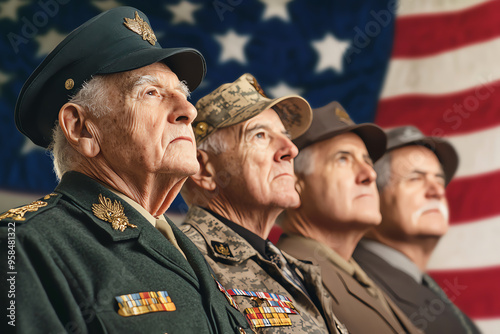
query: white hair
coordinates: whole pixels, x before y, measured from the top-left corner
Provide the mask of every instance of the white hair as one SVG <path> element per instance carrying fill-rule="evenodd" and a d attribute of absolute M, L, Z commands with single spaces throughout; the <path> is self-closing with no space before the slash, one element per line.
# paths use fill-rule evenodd
<path fill-rule="evenodd" d="M 98 118 L 104 116 L 110 112 L 107 82 L 104 76 L 95 76 L 87 82 L 85 82 L 77 94 L 70 99 L 69 102 L 82 106 L 86 112 Z M 53 160 L 54 170 L 59 181 L 65 172 L 72 170 L 81 158 L 80 154 L 74 150 L 67 140 L 58 122 L 57 121 L 53 129 L 52 141 L 49 147 Z"/>
<path fill-rule="evenodd" d="M 377 187 L 379 192 L 383 192 L 383 191 L 389 184 L 392 177 L 392 168 L 391 163 L 392 159 L 391 152 L 388 152 L 382 156 L 374 165 L 374 169 L 377 175 L 376 182 Z"/>
<path fill-rule="evenodd" d="M 315 155 L 314 157 L 315 150 L 312 145 L 304 148 L 299 151 L 299 153 L 294 160 L 294 168 L 296 175 L 308 175 L 314 172 L 315 168 L 315 160 L 314 162 Z"/>
<path fill-rule="evenodd" d="M 225 128 L 221 129 L 218 129 L 207 137 L 197 148 L 206 152 L 216 154 L 220 154 L 224 152 L 228 149 L 228 142 L 225 137 Z"/>

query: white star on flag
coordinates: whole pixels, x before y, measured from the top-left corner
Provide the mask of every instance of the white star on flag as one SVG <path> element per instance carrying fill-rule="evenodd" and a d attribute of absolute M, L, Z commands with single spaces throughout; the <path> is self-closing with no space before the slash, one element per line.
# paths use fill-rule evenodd
<path fill-rule="evenodd" d="M 6 2 L 0 3 L 0 20 L 5 19 L 9 19 L 13 21 L 17 21 L 18 19 L 17 15 L 18 11 L 19 8 L 29 3 L 29 1 L 27 0 L 9 0 Z"/>
<path fill-rule="evenodd" d="M 343 72 L 343 57 L 345 52 L 349 47 L 351 43 L 348 41 L 343 41 L 339 40 L 332 34 L 328 32 L 322 40 L 313 42 L 312 43 L 313 46 L 318 53 L 319 59 L 316 70 L 318 72 L 331 68 L 337 72 Z"/>
<path fill-rule="evenodd" d="M 224 35 L 216 35 L 215 38 L 220 44 L 222 48 L 222 53 L 220 59 L 220 63 L 233 59 L 240 62 L 240 63 L 245 64 L 246 60 L 244 53 L 245 44 L 249 41 L 250 37 L 249 35 L 238 35 L 234 30 L 230 30 Z"/>
<path fill-rule="evenodd" d="M 173 19 L 171 24 L 178 24 L 184 22 L 191 24 L 195 24 L 194 12 L 203 6 L 200 4 L 193 4 L 187 1 L 182 1 L 176 5 L 168 5 L 164 6 L 173 14 Z"/>
<path fill-rule="evenodd" d="M 288 13 L 287 6 L 289 2 L 294 0 L 259 0 L 265 5 L 265 9 L 262 20 L 271 19 L 269 18 L 276 17 L 280 18 L 284 21 L 290 21 L 289 15 Z"/>
<path fill-rule="evenodd" d="M 280 83 L 274 86 L 267 89 L 266 90 L 272 97 L 277 98 L 282 97 L 288 95 L 301 95 L 302 91 L 302 89 L 290 87 L 290 86 L 283 82 L 280 82 Z"/>
<path fill-rule="evenodd" d="M 60 42 L 66 37 L 66 34 L 59 33 L 56 29 L 52 28 L 43 35 L 39 35 L 35 38 L 39 44 L 39 48 L 37 52 L 37 57 L 42 57 L 46 55 L 52 51 L 57 45 Z"/>

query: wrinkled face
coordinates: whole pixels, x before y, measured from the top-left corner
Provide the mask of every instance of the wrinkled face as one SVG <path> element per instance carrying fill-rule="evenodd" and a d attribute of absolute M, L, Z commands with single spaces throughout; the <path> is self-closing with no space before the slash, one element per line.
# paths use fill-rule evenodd
<path fill-rule="evenodd" d="M 391 154 L 391 167 L 392 175 L 388 185 L 381 191 L 381 210 L 383 217 L 383 222 L 379 228 L 381 232 L 394 238 L 422 237 L 429 236 L 439 237 L 445 234 L 448 228 L 448 209 L 445 194 L 445 176 L 439 161 L 432 151 L 422 146 L 413 145 L 394 150 Z"/>
<path fill-rule="evenodd" d="M 347 229 L 357 226 L 375 225 L 380 223 L 381 217 L 379 210 L 379 198 L 375 183 L 376 177 L 372 162 L 364 143 L 356 134 L 348 132 L 314 144 L 313 149 L 314 168 L 311 174 L 301 176 L 301 187 L 302 209 L 311 222 L 322 226 L 327 229 L 334 225 L 338 228 L 343 226 Z"/>
<path fill-rule="evenodd" d="M 199 167 L 196 157 L 196 147 L 191 124 L 197 113 L 193 105 L 187 101 L 187 88 L 167 66 L 161 63 L 156 63 L 151 65 L 131 71 L 117 74 L 112 76 L 114 83 L 109 89 L 111 106 L 112 110 L 110 114 L 96 120 L 103 138 L 100 138 L 101 151 L 108 163 L 115 171 L 128 173 L 130 175 L 149 173 L 158 174 L 192 175 L 198 171 Z"/>
<path fill-rule="evenodd" d="M 294 187 L 295 179 L 293 168 L 293 159 L 298 153 L 296 146 L 292 143 L 284 126 L 276 112 L 271 109 L 267 109 L 258 115 L 244 122 L 218 131 L 224 131 L 224 138 L 229 143 L 228 149 L 217 157 L 214 164 L 222 176 L 225 172 L 228 177 L 222 177 L 217 180 L 219 190 L 226 200 L 230 202 L 234 207 L 267 209 L 271 207 L 285 208 L 296 207 L 300 204 L 299 196 Z"/>

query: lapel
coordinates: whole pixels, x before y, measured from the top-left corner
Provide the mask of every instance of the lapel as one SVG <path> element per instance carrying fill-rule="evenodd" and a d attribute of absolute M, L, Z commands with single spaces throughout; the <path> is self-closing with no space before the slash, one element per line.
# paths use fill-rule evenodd
<path fill-rule="evenodd" d="M 335 265 L 321 253 L 315 245 L 315 241 L 303 237 L 295 236 L 287 236 L 283 235 L 280 239 L 280 245 L 292 255 L 302 260 L 312 261 L 320 266 L 323 283 L 333 297 L 341 304 L 339 300 L 335 297 L 340 289 L 344 288 L 352 296 L 371 308 L 393 328 L 401 328 L 396 319 L 389 314 L 366 290 L 363 286 L 350 275 L 340 268 Z"/>
<path fill-rule="evenodd" d="M 189 210 L 183 224 L 189 224 L 202 235 L 206 243 L 209 255 L 217 260 L 221 260 L 236 263 L 241 263 L 254 256 L 258 256 L 258 252 L 244 239 L 231 229 L 208 212 L 197 206 L 193 206 Z"/>
<path fill-rule="evenodd" d="M 394 267 L 374 253 L 368 250 L 359 244 L 354 252 L 354 256 L 356 260 L 373 280 L 386 291 L 391 298 L 394 298 L 403 303 L 412 306 L 413 308 L 417 308 L 425 303 L 427 293 L 422 293 L 423 289 L 421 285 L 417 283 L 414 279 L 405 273 Z"/>
<path fill-rule="evenodd" d="M 198 285 L 194 271 L 186 260 L 172 244 L 166 240 L 164 236 L 152 226 L 150 222 L 132 207 L 104 186 L 91 178 L 77 172 L 66 172 L 55 191 L 62 194 L 68 200 L 82 211 L 89 219 L 87 220 L 81 220 L 81 224 L 91 224 L 91 228 L 98 234 L 107 236 L 111 242 L 119 242 L 136 239 L 137 243 L 144 248 L 147 253 L 158 261 L 164 266 L 175 272 L 197 287 Z M 136 228 L 128 227 L 123 231 L 113 229 L 111 223 L 104 221 L 95 216 L 92 210 L 92 204 L 99 204 L 99 194 L 106 198 L 110 199 L 112 203 L 118 202 L 123 208 L 123 212 L 128 219 L 129 223 L 136 225 Z"/>

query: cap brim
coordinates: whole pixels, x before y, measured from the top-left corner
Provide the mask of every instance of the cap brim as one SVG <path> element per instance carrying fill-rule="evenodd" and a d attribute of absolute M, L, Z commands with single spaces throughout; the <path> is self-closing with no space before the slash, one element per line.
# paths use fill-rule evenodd
<path fill-rule="evenodd" d="M 275 107 L 274 109 L 291 135 L 291 139 L 295 139 L 305 132 L 309 127 L 312 121 L 312 110 L 308 102 L 303 98 L 297 95 L 291 95 L 273 99 L 265 99 L 252 105 L 251 109 L 241 113 L 222 122 L 218 125 L 218 129 L 224 128 L 241 123 L 254 117 L 266 110 Z M 199 144 L 207 137 L 205 137 L 197 144 Z"/>
<path fill-rule="evenodd" d="M 127 55 L 98 70 L 97 74 L 109 74 L 133 70 L 159 62 L 165 63 L 177 76 L 180 81 L 185 81 L 190 91 L 194 91 L 202 81 L 206 72 L 206 66 L 205 61 L 201 53 L 194 49 L 188 48 L 178 48 L 156 49 L 146 48 Z"/>

